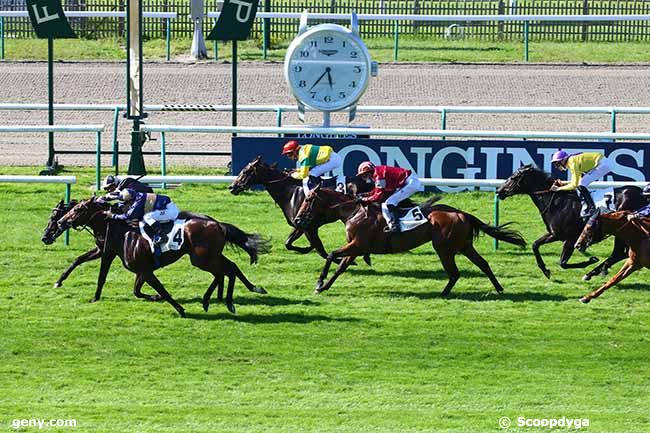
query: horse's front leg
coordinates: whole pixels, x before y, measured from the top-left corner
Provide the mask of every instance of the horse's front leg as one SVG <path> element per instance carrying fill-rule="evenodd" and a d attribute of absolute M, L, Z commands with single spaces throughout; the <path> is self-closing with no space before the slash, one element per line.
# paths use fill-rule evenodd
<path fill-rule="evenodd" d="M 184 309 L 178 302 L 174 300 L 170 294 L 164 287 L 152 271 L 147 271 L 142 274 L 144 279 L 150 286 L 154 288 L 163 299 L 172 305 L 181 317 L 185 317 L 185 313 Z"/>
<path fill-rule="evenodd" d="M 620 240 L 619 238 L 615 238 L 613 250 L 610 256 L 592 270 L 586 274 L 582 277 L 583 281 L 588 281 L 594 276 L 599 274 L 606 275 L 609 269 L 616 263 L 628 257 L 627 246 L 624 241 Z"/>
<path fill-rule="evenodd" d="M 332 286 L 335 281 L 342 273 L 346 271 L 348 267 L 352 264 L 356 256 L 351 255 L 343 258 L 330 279 L 324 284 L 320 287 L 319 291 L 317 287 L 317 293 L 319 293 L 328 290 Z"/>
<path fill-rule="evenodd" d="M 584 296 L 580 298 L 580 302 L 585 303 L 589 303 L 592 299 L 596 298 L 612 286 L 616 284 L 626 278 L 631 274 L 642 267 L 642 266 L 634 262 L 632 258 L 629 258 L 624 264 L 617 274 L 612 277 L 609 281 L 599 288 Z"/>
<path fill-rule="evenodd" d="M 97 259 L 101 256 L 101 251 L 99 247 L 95 247 L 95 249 L 89 251 L 83 254 L 76 258 L 66 271 L 64 271 L 54 285 L 54 288 L 60 288 L 63 282 L 77 266 L 86 262 Z"/>
<path fill-rule="evenodd" d="M 105 283 L 108 272 L 113 261 L 116 255 L 113 253 L 109 253 L 101 256 L 101 262 L 96 291 L 94 297 L 89 302 L 95 302 L 99 300 Z"/>
<path fill-rule="evenodd" d="M 575 244 L 578 239 L 568 239 L 564 241 L 559 264 L 562 269 L 584 268 L 585 267 L 595 263 L 599 260 L 597 257 L 590 257 L 588 260 L 576 263 L 567 263 L 575 250 Z"/>
<path fill-rule="evenodd" d="M 159 295 L 151 295 L 143 294 L 141 290 L 144 284 L 145 280 L 142 274 L 137 274 L 134 284 L 134 288 L 133 293 L 135 297 L 141 299 L 145 299 L 149 301 L 158 301 L 163 298 Z"/>
<path fill-rule="evenodd" d="M 539 251 L 540 246 L 545 244 L 554 242 L 558 240 L 554 234 L 550 233 L 547 233 L 542 236 L 533 242 L 532 246 L 532 250 L 536 260 L 538 266 L 543 273 L 547 278 L 550 278 L 550 272 L 547 268 L 543 260 Z"/>
<path fill-rule="evenodd" d="M 344 246 L 332 252 L 327 256 L 327 260 L 316 286 L 315 294 L 318 294 L 330 288 L 335 280 L 348 266 L 354 262 L 354 258 L 362 254 L 360 253 L 355 241 L 353 240 Z M 346 257 L 341 262 L 335 273 L 330 280 L 324 283 L 325 277 L 326 279 L 332 262 L 342 257 Z M 350 257 L 353 257 L 349 260 L 345 260 Z"/>
<path fill-rule="evenodd" d="M 306 247 L 302 247 L 294 246 L 293 244 L 303 233 L 300 229 L 294 228 L 285 242 L 285 248 L 291 251 L 295 251 L 299 253 L 304 254 L 311 252 L 313 250 L 313 246 Z"/>
<path fill-rule="evenodd" d="M 310 228 L 304 232 L 305 235 L 309 241 L 311 246 L 315 249 L 322 258 L 327 259 L 328 255 L 320 238 L 318 234 L 318 228 L 313 228 L 315 229 Z"/>

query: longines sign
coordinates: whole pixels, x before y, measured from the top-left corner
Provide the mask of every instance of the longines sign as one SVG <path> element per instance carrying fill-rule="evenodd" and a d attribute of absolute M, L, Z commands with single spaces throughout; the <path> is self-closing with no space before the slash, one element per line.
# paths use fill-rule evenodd
<path fill-rule="evenodd" d="M 311 138 L 300 140 L 301 144 L 331 145 L 344 160 L 343 171 L 346 175 L 354 174 L 359 163 L 367 159 L 376 164 L 388 164 L 411 169 L 421 177 L 433 178 L 502 179 L 506 178 L 521 165 L 533 163 L 547 171 L 551 170 L 552 153 L 561 148 L 569 152 L 594 151 L 603 152 L 613 163 L 613 173 L 607 180 L 645 181 L 650 175 L 649 143 L 573 142 L 507 140 L 486 140 L 464 141 L 384 139 L 327 139 Z M 234 137 L 232 141 L 232 159 L 233 173 L 238 173 L 244 166 L 258 155 L 262 155 L 265 162 L 278 162 L 280 167 L 291 168 L 293 163 L 279 154 L 287 138 Z M 466 187 L 440 187 L 444 192 L 463 191 Z M 565 176 L 558 172 L 554 172 L 557 177 Z"/>

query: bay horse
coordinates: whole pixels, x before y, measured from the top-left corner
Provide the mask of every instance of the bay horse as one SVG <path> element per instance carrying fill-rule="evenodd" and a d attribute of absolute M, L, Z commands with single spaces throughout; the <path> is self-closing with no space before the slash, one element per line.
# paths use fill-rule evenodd
<path fill-rule="evenodd" d="M 511 196 L 522 194 L 528 195 L 538 210 L 548 231 L 532 243 L 532 250 L 538 266 L 545 276 L 549 279 L 551 274 L 541 256 L 539 249 L 542 245 L 562 240 L 563 244 L 559 265 L 562 269 L 583 268 L 597 262 L 599 258 L 591 257 L 585 261 L 574 263 L 568 263 L 575 249 L 575 243 L 579 237 L 585 225 L 585 221 L 581 217 L 581 203 L 575 191 L 561 191 L 553 192 L 549 190 L 554 183 L 555 178 L 531 164 L 520 167 L 496 190 L 499 199 L 503 200 Z M 615 189 L 615 202 L 617 210 L 635 210 L 641 207 L 645 202 L 640 188 L 633 186 Z M 617 239 L 611 254 L 607 259 L 582 277 L 586 281 L 600 273 L 604 275 L 612 265 L 623 259 L 627 256 L 625 242 Z"/>
<path fill-rule="evenodd" d="M 184 308 L 174 300 L 154 274 L 155 269 L 171 264 L 187 254 L 193 265 L 212 274 L 214 278 L 203 297 L 203 308 L 207 311 L 212 293 L 222 281 L 225 274 L 229 279 L 225 302 L 229 311 L 234 314 L 235 310 L 232 299 L 234 288 L 235 278 L 239 278 L 250 291 L 261 294 L 267 293 L 263 288 L 254 286 L 243 274 L 236 264 L 222 254 L 226 244 L 237 246 L 249 254 L 251 263 L 257 263 L 258 255 L 270 252 L 270 241 L 258 234 L 248 234 L 233 225 L 217 221 L 211 218 L 203 218 L 197 215 L 187 220 L 183 230 L 184 242 L 179 250 L 161 253 L 157 267 L 148 241 L 140 235 L 139 229 L 123 222 L 106 219 L 106 212 L 111 208 L 108 204 L 93 197 L 80 201 L 57 222 L 58 228 L 51 238 L 55 239 L 68 228 L 81 230 L 87 228 L 91 230 L 97 242 L 103 240 L 100 269 L 96 292 L 91 302 L 99 301 L 110 265 L 115 258 L 119 256 L 125 268 L 136 274 L 134 289 L 134 295 L 152 300 L 163 299 L 172 305 L 181 317 L 185 317 Z M 141 294 L 140 289 L 145 282 L 155 289 L 159 296 L 150 297 Z"/>
<path fill-rule="evenodd" d="M 580 298 L 581 302 L 588 303 L 608 289 L 643 267 L 650 268 L 650 218 L 644 218 L 635 219 L 628 221 L 627 216 L 631 213 L 625 211 L 610 213 L 596 214 L 588 221 L 575 246 L 580 249 L 585 249 L 597 240 L 609 235 L 613 235 L 628 246 L 628 257 L 621 268 L 612 278 L 599 288 Z"/>
<path fill-rule="evenodd" d="M 435 197 L 420 205 L 421 210 L 428 222 L 408 231 L 396 234 L 384 233 L 386 222 L 378 205 L 368 206 L 338 192 L 316 187 L 305 200 L 296 217 L 296 224 L 300 227 L 306 228 L 322 214 L 334 210 L 345 224 L 348 243 L 330 253 L 318 280 L 315 293 L 320 293 L 330 288 L 338 276 L 346 270 L 355 257 L 367 254 L 387 254 L 408 251 L 430 241 L 449 277 L 448 283 L 442 292 L 442 296 L 447 296 L 459 278 L 460 274 L 455 261 L 456 254 L 462 253 L 487 276 L 499 294 L 503 293 L 503 288 L 494 275 L 488 263 L 473 246 L 473 241 L 481 231 L 499 240 L 517 245 L 523 248 L 526 242 L 518 232 L 505 228 L 507 224 L 500 226 L 491 226 L 472 215 L 447 205 L 434 204 L 440 197 Z M 335 258 L 342 258 L 333 276 L 325 283 L 331 264 Z"/>
<path fill-rule="evenodd" d="M 315 249 L 321 257 L 327 259 L 327 253 L 318 234 L 319 227 L 337 221 L 339 217 L 333 212 L 327 213 L 316 219 L 310 227 L 302 229 L 296 226 L 294 221 L 299 209 L 305 198 L 302 181 L 294 178 L 276 167 L 276 163 L 269 165 L 262 161 L 262 157 L 258 156 L 243 168 L 229 187 L 230 193 L 237 195 L 251 187 L 259 185 L 264 186 L 275 202 L 281 209 L 287 222 L 293 229 L 284 243 L 288 250 L 306 254 Z M 346 177 L 348 195 L 353 196 L 370 191 L 375 185 L 366 182 L 359 176 Z M 294 246 L 293 243 L 304 234 L 311 246 L 307 247 Z M 370 266 L 370 257 L 364 257 L 365 262 Z"/>

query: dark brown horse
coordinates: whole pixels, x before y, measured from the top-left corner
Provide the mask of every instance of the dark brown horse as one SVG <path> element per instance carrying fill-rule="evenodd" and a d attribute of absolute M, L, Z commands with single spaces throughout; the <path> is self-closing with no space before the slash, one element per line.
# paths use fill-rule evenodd
<path fill-rule="evenodd" d="M 317 188 L 305 200 L 296 218 L 296 224 L 300 227 L 307 227 L 321 214 L 335 210 L 341 220 L 345 223 L 348 243 L 342 247 L 330 253 L 318 281 L 315 292 L 319 293 L 329 289 L 339 275 L 345 271 L 355 257 L 367 254 L 384 254 L 408 251 L 430 241 L 441 261 L 443 267 L 448 275 L 449 280 L 442 293 L 443 297 L 448 295 L 460 276 L 455 260 L 456 254 L 462 253 L 488 277 L 498 293 L 502 293 L 503 289 L 493 273 L 488 263 L 476 250 L 473 245 L 473 240 L 482 232 L 500 240 L 524 247 L 526 242 L 519 233 L 505 228 L 505 225 L 496 227 L 485 224 L 475 216 L 446 205 L 433 205 L 438 198 L 431 199 L 420 206 L 423 215 L 427 218 L 428 222 L 408 231 L 397 234 L 384 233 L 385 221 L 378 206 L 366 206 L 338 192 Z M 331 264 L 335 258 L 343 258 L 333 276 L 325 283 Z"/>
<path fill-rule="evenodd" d="M 563 245 L 559 263 L 562 269 L 577 268 L 583 268 L 597 262 L 599 258 L 591 257 L 587 260 L 576 263 L 568 263 L 574 251 L 574 245 L 585 225 L 585 221 L 580 217 L 581 209 L 581 203 L 575 191 L 555 192 L 549 191 L 555 180 L 550 174 L 532 165 L 525 165 L 516 170 L 497 190 L 498 197 L 503 200 L 508 197 L 520 194 L 528 195 L 538 209 L 548 232 L 533 242 L 532 249 L 538 266 L 548 279 L 551 275 L 542 258 L 539 249 L 542 245 L 562 240 Z M 642 196 L 640 188 L 633 186 L 616 189 L 615 194 L 616 210 L 635 210 L 641 207 L 645 202 Z M 610 256 L 583 277 L 585 281 L 600 273 L 605 275 L 611 266 L 627 256 L 626 246 L 622 241 L 616 240 Z"/>
<path fill-rule="evenodd" d="M 91 302 L 99 300 L 111 262 L 118 256 L 126 268 L 136 274 L 134 289 L 134 296 L 151 300 L 163 299 L 168 302 L 184 317 L 184 309 L 174 300 L 154 274 L 156 262 L 148 241 L 140 235 L 139 230 L 125 223 L 106 219 L 106 213 L 109 209 L 109 205 L 93 198 L 80 202 L 58 220 L 58 230 L 52 236 L 53 241 L 68 228 L 83 229 L 87 227 L 92 231 L 98 245 L 102 244 L 101 263 L 96 292 Z M 158 259 L 160 267 L 173 263 L 183 256 L 188 254 L 193 265 L 212 274 L 215 278 L 203 296 L 203 308 L 207 311 L 212 293 L 223 281 L 224 274 L 229 280 L 226 296 L 226 306 L 233 314 L 235 310 L 232 300 L 235 278 L 239 278 L 250 291 L 262 294 L 267 293 L 264 289 L 254 286 L 243 274 L 236 264 L 231 261 L 222 254 L 225 245 L 230 244 L 241 248 L 249 254 L 251 263 L 256 263 L 259 254 L 270 252 L 270 241 L 257 234 L 247 234 L 231 224 L 223 223 L 210 218 L 196 215 L 188 220 L 183 231 L 183 244 L 179 250 L 164 252 Z M 155 289 L 159 296 L 149 296 L 141 293 L 141 287 L 145 282 Z"/>
<path fill-rule="evenodd" d="M 579 301 L 586 303 L 599 296 L 608 289 L 643 267 L 650 268 L 650 218 L 635 219 L 628 221 L 627 217 L 630 213 L 626 211 L 612 213 L 597 214 L 588 221 L 576 244 L 576 248 L 583 250 L 590 246 L 594 241 L 610 235 L 614 235 L 628 246 L 628 257 L 621 268 L 612 278 L 599 288 L 582 297 Z"/>
<path fill-rule="evenodd" d="M 298 228 L 294 222 L 299 209 L 305 198 L 302 181 L 295 179 L 277 168 L 275 164 L 269 165 L 263 162 L 260 155 L 241 170 L 239 174 L 229 187 L 232 194 L 236 195 L 254 186 L 261 185 L 267 190 L 275 202 L 281 209 L 287 222 L 293 229 L 285 243 L 285 247 L 289 250 L 298 252 L 302 254 L 308 253 L 314 249 L 324 258 L 327 258 L 327 253 L 318 234 L 318 230 L 321 226 L 338 220 L 338 216 L 333 212 L 321 215 L 310 227 L 303 229 Z M 352 196 L 370 191 L 374 187 L 357 176 L 346 178 L 348 194 Z M 310 247 L 301 247 L 292 245 L 303 233 L 310 243 Z M 370 257 L 364 257 L 365 261 L 370 265 Z"/>

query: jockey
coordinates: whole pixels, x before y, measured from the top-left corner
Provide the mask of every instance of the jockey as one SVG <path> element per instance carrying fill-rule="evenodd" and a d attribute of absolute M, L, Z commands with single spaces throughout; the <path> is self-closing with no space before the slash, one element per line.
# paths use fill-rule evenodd
<path fill-rule="evenodd" d="M 650 217 L 650 204 L 646 204 L 646 205 L 642 207 L 635 212 L 633 212 L 627 215 L 628 222 L 633 219 L 644 217 L 642 218 Z M 642 193 L 646 200 L 650 199 L 650 183 L 643 188 Z"/>
<path fill-rule="evenodd" d="M 591 196 L 587 188 L 590 184 L 609 173 L 612 169 L 611 164 L 607 158 L 602 154 L 597 152 L 587 152 L 570 155 L 561 149 L 553 154 L 552 159 L 552 165 L 562 171 L 570 170 L 572 180 L 568 181 L 556 180 L 554 184 L 551 188 L 552 191 L 568 191 L 575 190 L 581 200 L 582 203 L 586 204 L 587 208 L 585 217 L 591 216 L 595 211 L 595 205 Z"/>
<path fill-rule="evenodd" d="M 291 160 L 298 161 L 298 167 L 290 176 L 303 181 L 303 189 L 306 196 L 310 190 L 308 183 L 309 181 L 309 176 L 319 177 L 328 172 L 338 168 L 342 165 L 342 158 L 329 146 L 319 146 L 308 144 L 300 146 L 296 140 L 289 140 L 283 147 L 282 154 L 287 156 Z"/>
<path fill-rule="evenodd" d="M 177 207 L 168 196 L 150 193 L 142 193 L 138 192 L 133 189 L 127 188 L 119 192 L 119 199 L 129 206 L 128 210 L 123 214 L 107 214 L 108 217 L 114 220 L 126 221 L 131 219 L 144 220 L 145 224 L 153 229 L 152 241 L 156 244 L 160 244 L 167 241 L 166 235 L 161 233 L 161 223 L 173 221 L 177 218 L 179 211 Z"/>
<path fill-rule="evenodd" d="M 367 203 L 380 202 L 383 215 L 388 224 L 385 231 L 397 234 L 400 230 L 399 224 L 395 214 L 395 210 L 398 204 L 415 193 L 420 192 L 425 189 L 415 174 L 406 169 L 382 165 L 376 166 L 371 161 L 365 161 L 359 165 L 357 175 L 368 181 L 372 179 L 376 187 L 361 200 Z"/>
<path fill-rule="evenodd" d="M 108 175 L 104 180 L 102 184 L 102 189 L 108 193 L 104 198 L 110 200 L 119 198 L 119 191 L 128 188 L 133 189 L 138 192 L 149 193 L 153 193 L 153 189 L 147 185 L 131 177 L 127 177 L 118 182 L 118 179 L 112 175 Z"/>

